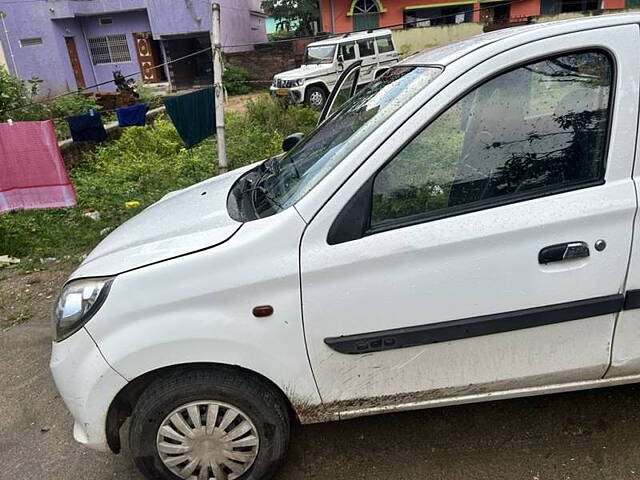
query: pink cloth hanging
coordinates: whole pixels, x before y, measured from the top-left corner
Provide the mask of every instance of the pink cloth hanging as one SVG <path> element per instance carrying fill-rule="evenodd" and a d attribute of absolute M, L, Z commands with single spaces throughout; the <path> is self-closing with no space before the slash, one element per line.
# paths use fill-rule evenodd
<path fill-rule="evenodd" d="M 58 146 L 52 121 L 0 123 L 0 213 L 14 210 L 70 207 L 76 205 L 76 197 L 65 168 L 61 153 Z"/>

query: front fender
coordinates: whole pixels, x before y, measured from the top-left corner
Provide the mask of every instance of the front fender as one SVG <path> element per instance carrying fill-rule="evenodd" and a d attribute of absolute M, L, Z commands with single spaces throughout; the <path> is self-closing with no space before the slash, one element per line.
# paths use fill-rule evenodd
<path fill-rule="evenodd" d="M 146 373 L 166 367 L 188 363 L 213 363 L 235 365 L 258 373 L 276 384 L 293 401 L 319 405 L 320 399 L 308 360 L 302 322 L 298 254 L 299 240 L 305 225 L 293 208 L 273 216 L 246 223 L 231 240 L 219 246 L 124 273 L 115 278 L 103 306 L 86 326 L 107 361 L 118 373 L 130 381 Z M 274 312 L 270 317 L 258 318 L 252 314 L 254 306 L 272 305 Z"/>

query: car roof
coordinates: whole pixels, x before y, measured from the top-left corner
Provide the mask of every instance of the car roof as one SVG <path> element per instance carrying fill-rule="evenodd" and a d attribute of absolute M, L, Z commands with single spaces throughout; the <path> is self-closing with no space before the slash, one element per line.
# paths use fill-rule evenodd
<path fill-rule="evenodd" d="M 322 40 L 308 44 L 308 46 L 313 46 L 332 45 L 345 42 L 367 38 L 377 37 L 392 34 L 391 30 L 387 29 L 377 29 L 368 31 L 351 33 L 346 34 L 337 36 L 333 36 L 327 39 Z"/>
<path fill-rule="evenodd" d="M 556 21 L 502 29 L 487 33 L 476 35 L 467 39 L 436 48 L 426 50 L 412 55 L 403 60 L 399 65 L 440 65 L 445 66 L 474 51 L 481 48 L 508 38 L 521 37 L 521 42 L 525 43 L 556 35 L 611 26 L 640 23 L 640 13 L 624 13 L 622 14 L 608 14 L 591 17 Z"/>

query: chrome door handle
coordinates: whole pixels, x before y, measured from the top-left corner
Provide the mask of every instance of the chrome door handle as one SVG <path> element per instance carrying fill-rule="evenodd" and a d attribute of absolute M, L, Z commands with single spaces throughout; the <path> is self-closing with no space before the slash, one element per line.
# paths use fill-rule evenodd
<path fill-rule="evenodd" d="M 578 242 L 570 242 L 552 245 L 541 249 L 538 255 L 538 261 L 540 264 L 544 264 L 566 260 L 589 257 L 590 253 L 589 248 L 586 242 L 576 241 Z"/>

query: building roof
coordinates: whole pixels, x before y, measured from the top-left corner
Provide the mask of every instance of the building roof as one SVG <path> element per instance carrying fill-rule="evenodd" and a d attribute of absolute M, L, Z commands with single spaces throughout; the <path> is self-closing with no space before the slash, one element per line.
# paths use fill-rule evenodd
<path fill-rule="evenodd" d="M 622 14 L 612 14 L 542 23 L 504 29 L 477 35 L 464 40 L 414 54 L 404 60 L 401 64 L 420 64 L 447 65 L 474 51 L 499 41 L 509 38 L 517 38 L 521 43 L 525 43 L 561 34 L 625 24 L 640 24 L 640 13 L 624 13 Z"/>

